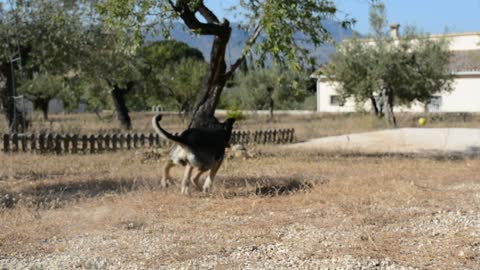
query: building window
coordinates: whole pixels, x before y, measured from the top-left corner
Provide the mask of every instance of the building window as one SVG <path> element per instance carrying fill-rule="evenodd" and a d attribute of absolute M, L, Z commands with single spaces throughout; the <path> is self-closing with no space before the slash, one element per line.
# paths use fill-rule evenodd
<path fill-rule="evenodd" d="M 339 95 L 331 95 L 330 98 L 330 105 L 335 106 L 343 106 L 344 104 L 343 100 L 342 99 Z"/>
<path fill-rule="evenodd" d="M 427 103 L 427 108 L 428 112 L 440 112 L 440 108 L 442 104 L 442 97 L 440 96 L 433 96 Z"/>

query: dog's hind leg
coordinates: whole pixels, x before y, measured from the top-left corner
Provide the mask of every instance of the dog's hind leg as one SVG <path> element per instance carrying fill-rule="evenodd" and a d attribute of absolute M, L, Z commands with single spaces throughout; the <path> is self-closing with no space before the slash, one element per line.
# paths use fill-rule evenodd
<path fill-rule="evenodd" d="M 184 194 L 189 194 L 189 190 L 188 190 L 192 172 L 193 171 L 193 167 L 192 166 L 188 164 L 186 167 L 184 174 L 181 185 L 181 193 Z"/>
<path fill-rule="evenodd" d="M 175 165 L 169 158 L 163 168 L 163 175 L 161 181 L 161 186 L 162 188 L 166 188 L 167 186 L 167 181 L 170 181 L 171 179 L 170 173 L 170 169 Z"/>
<path fill-rule="evenodd" d="M 205 172 L 207 171 L 205 170 L 198 170 L 194 176 L 191 181 L 196 187 L 198 190 L 202 190 L 201 189 L 200 185 L 198 181 L 201 175 Z"/>
<path fill-rule="evenodd" d="M 219 160 L 210 170 L 209 174 L 207 177 L 203 186 L 203 192 L 206 193 L 210 191 L 213 181 L 221 165 L 223 160 Z"/>

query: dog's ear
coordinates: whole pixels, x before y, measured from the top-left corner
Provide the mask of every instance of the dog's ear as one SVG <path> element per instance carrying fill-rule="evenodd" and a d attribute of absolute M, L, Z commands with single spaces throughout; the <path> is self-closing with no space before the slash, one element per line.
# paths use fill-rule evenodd
<path fill-rule="evenodd" d="M 233 126 L 233 125 L 236 120 L 235 118 L 229 118 L 222 123 L 226 126 L 231 126 L 229 127 Z"/>

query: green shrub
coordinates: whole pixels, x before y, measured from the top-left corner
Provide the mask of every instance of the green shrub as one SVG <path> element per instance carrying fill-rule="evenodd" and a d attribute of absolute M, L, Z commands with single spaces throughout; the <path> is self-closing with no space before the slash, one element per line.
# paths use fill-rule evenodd
<path fill-rule="evenodd" d="M 232 109 L 227 111 L 227 118 L 233 118 L 237 120 L 241 120 L 245 119 L 245 117 L 242 112 L 235 108 Z"/>

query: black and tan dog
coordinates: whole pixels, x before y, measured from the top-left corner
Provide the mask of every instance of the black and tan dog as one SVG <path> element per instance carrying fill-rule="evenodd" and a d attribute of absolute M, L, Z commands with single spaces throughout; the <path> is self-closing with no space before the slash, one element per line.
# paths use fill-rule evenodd
<path fill-rule="evenodd" d="M 203 186 L 203 192 L 209 192 L 214 178 L 223 161 L 225 153 L 225 149 L 228 147 L 235 119 L 231 118 L 222 123 L 216 122 L 206 128 L 191 128 L 184 131 L 178 136 L 172 134 L 163 129 L 159 123 L 163 115 L 158 114 L 152 118 L 152 124 L 157 133 L 163 138 L 171 141 L 176 144 L 171 150 L 166 164 L 163 169 L 163 174 L 161 182 L 162 187 L 166 187 L 167 181 L 171 181 L 169 171 L 175 165 L 187 166 L 181 184 L 181 194 L 189 194 L 189 183 L 192 182 L 199 188 L 198 179 L 204 172 L 209 171 L 209 174 Z M 193 168 L 197 169 L 196 174 L 192 177 Z"/>

